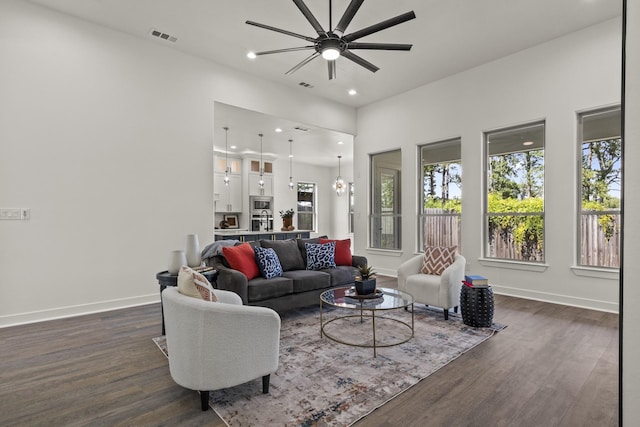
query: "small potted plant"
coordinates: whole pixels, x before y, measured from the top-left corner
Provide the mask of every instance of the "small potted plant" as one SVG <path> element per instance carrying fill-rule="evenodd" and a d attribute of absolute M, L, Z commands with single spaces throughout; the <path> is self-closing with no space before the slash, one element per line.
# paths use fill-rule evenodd
<path fill-rule="evenodd" d="M 283 226 L 280 231 L 292 231 L 296 228 L 292 225 L 292 220 L 294 213 L 295 213 L 293 209 L 289 209 L 285 211 L 282 211 L 284 210 L 279 211 L 280 217 L 282 218 L 283 222 Z"/>
<path fill-rule="evenodd" d="M 360 295 L 367 295 L 375 292 L 376 286 L 376 281 L 375 272 L 372 266 L 365 265 L 358 266 L 359 276 L 356 276 L 355 281 L 356 292 Z"/>

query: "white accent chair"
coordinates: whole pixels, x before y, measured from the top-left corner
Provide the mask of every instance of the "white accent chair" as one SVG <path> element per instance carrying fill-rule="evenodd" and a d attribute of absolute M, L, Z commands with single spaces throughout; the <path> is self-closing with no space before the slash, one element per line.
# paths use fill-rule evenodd
<path fill-rule="evenodd" d="M 278 369 L 280 326 L 281 322 L 278 314 L 269 308 L 243 305 L 240 297 L 233 292 L 214 289 L 218 302 L 210 302 L 180 294 L 175 286 L 163 290 L 162 295 L 170 373 L 174 381 L 185 388 L 200 391 L 202 411 L 208 410 L 209 391 L 235 386 L 262 377 L 263 393 L 268 393 L 270 375 Z"/>
<path fill-rule="evenodd" d="M 408 292 L 414 296 L 414 301 L 421 304 L 430 305 L 443 308 L 444 312 L 444 319 L 448 320 L 449 309 L 453 308 L 456 313 L 459 305 L 461 287 L 464 276 L 466 260 L 462 255 L 456 254 L 454 257 L 454 262 L 442 272 L 440 276 L 421 273 L 424 255 L 422 254 L 409 259 L 399 266 L 397 271 L 398 289 Z"/>

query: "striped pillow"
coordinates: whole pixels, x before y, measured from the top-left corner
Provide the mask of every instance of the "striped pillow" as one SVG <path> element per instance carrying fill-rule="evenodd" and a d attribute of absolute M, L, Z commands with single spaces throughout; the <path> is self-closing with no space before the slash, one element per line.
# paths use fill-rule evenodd
<path fill-rule="evenodd" d="M 424 258 L 421 270 L 421 273 L 433 275 L 441 275 L 443 271 L 453 263 L 456 252 L 457 246 L 452 247 L 425 247 Z"/>
<path fill-rule="evenodd" d="M 206 278 L 202 274 L 195 271 L 187 266 L 182 266 L 178 275 L 178 289 L 181 294 L 187 295 L 196 298 L 202 299 L 206 301 L 216 302 L 217 300 L 212 287 Z"/>

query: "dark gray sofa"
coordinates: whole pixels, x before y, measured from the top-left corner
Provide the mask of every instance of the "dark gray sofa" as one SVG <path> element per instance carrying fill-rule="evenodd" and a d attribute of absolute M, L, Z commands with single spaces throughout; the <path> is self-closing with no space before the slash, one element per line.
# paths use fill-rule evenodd
<path fill-rule="evenodd" d="M 319 295 L 324 291 L 333 287 L 350 285 L 354 283 L 354 278 L 357 274 L 357 266 L 367 264 L 366 257 L 352 255 L 352 266 L 338 266 L 334 268 L 319 270 L 307 270 L 305 243 L 319 243 L 320 237 L 309 239 L 271 240 L 261 240 L 249 244 L 273 248 L 279 258 L 283 271 L 283 276 L 266 279 L 261 276 L 250 280 L 242 273 L 231 268 L 220 254 L 203 259 L 207 266 L 213 266 L 219 273 L 217 279 L 217 288 L 232 291 L 238 294 L 245 305 L 252 305 L 268 307 L 281 312 L 291 309 L 315 304 L 319 304 Z"/>

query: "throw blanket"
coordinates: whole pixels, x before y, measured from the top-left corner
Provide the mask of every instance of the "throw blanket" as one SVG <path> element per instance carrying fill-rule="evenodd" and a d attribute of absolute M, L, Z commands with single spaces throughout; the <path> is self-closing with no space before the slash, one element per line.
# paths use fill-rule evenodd
<path fill-rule="evenodd" d="M 220 240 L 212 243 L 206 246 L 201 253 L 202 260 L 218 255 L 222 255 L 222 248 L 226 246 L 233 246 L 240 242 L 237 240 Z"/>

